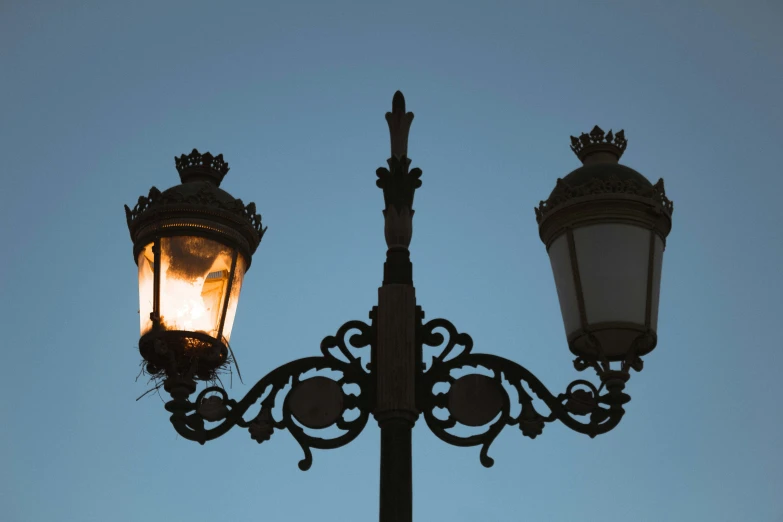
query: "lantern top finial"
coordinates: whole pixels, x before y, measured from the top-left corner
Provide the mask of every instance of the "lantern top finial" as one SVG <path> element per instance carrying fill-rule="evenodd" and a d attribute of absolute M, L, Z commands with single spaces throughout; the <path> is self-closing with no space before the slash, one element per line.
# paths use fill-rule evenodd
<path fill-rule="evenodd" d="M 583 132 L 578 139 L 571 135 L 571 149 L 584 164 L 590 163 L 587 158 L 596 159 L 600 158 L 603 163 L 609 162 L 616 163 L 622 155 L 628 145 L 624 133 L 623 129 L 614 134 L 610 131 L 606 133 L 596 125 L 589 134 Z"/>
<path fill-rule="evenodd" d="M 179 157 L 175 157 L 175 163 L 181 179 L 182 183 L 186 183 L 196 181 L 209 181 L 218 187 L 229 170 L 228 163 L 224 161 L 222 153 L 215 156 L 208 152 L 201 154 L 195 147 L 189 155 L 182 155 Z"/>

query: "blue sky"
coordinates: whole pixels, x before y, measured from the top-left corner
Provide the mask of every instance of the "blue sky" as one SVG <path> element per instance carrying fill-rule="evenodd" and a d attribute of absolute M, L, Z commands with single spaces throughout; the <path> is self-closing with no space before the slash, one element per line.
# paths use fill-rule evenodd
<path fill-rule="evenodd" d="M 232 341 L 246 381 L 230 391 L 237 398 L 268 371 L 294 358 L 316 355 L 320 341 L 349 319 L 363 319 L 376 301 L 385 251 L 382 216 L 383 199 L 373 174 L 389 155 L 385 115 L 398 88 L 415 114 L 408 154 L 424 174 L 416 199 L 412 255 L 418 300 L 430 318 L 445 317 L 474 338 L 475 349 L 518 360 L 558 393 L 574 378 L 548 258 L 537 234 L 533 208 L 577 162 L 567 139 L 594 126 L 625 130 L 630 143 L 622 161 L 654 180 L 663 177 L 676 210 L 664 260 L 658 347 L 630 382 L 628 413 L 616 430 L 593 440 L 552 423 L 536 441 L 507 428 L 493 445 L 494 468 L 481 467 L 477 448 L 453 448 L 435 438 L 420 419 L 414 431 L 414 518 L 435 521 L 783 521 L 783 419 L 777 381 L 783 362 L 780 332 L 783 248 L 780 155 L 783 138 L 783 8 L 778 2 L 520 2 L 419 2 L 50 2 L 3 2 L 0 8 L 0 139 L 4 201 L 0 208 L 0 286 L 6 370 L 0 404 L 0 519 L 10 522 L 67 521 L 367 521 L 378 516 L 379 430 L 372 420 L 358 440 L 339 450 L 315 452 L 312 470 L 302 473 L 296 466 L 302 452 L 287 432 L 278 432 L 260 447 L 240 428 L 203 447 L 176 436 L 157 395 L 134 401 L 147 387 L 135 379 L 139 364 L 136 271 L 122 207 L 155 185 L 161 189 L 179 183 L 172 158 L 193 148 L 223 154 L 232 167 L 222 187 L 246 201 L 255 201 L 269 228 L 245 280 Z"/>

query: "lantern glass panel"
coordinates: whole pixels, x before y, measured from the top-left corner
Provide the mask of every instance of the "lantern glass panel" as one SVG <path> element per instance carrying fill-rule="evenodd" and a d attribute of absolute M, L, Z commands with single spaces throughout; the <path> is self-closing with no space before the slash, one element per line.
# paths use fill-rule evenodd
<path fill-rule="evenodd" d="M 662 238 L 656 234 L 654 247 L 655 249 L 653 269 L 652 294 L 651 299 L 651 328 L 657 332 L 660 290 L 661 281 L 662 263 L 664 248 L 664 244 Z"/>
<path fill-rule="evenodd" d="M 580 328 L 580 317 L 578 303 L 567 235 L 563 234 L 552 243 L 548 252 L 553 273 L 562 315 L 567 336 Z"/>
<path fill-rule="evenodd" d="M 644 325 L 646 312 L 650 234 L 648 229 L 625 224 L 607 223 L 582 227 L 573 230 L 577 261 L 585 304 L 587 323 L 591 325 L 606 322 L 627 322 Z"/>
<path fill-rule="evenodd" d="M 243 255 L 238 255 L 236 268 L 230 294 L 228 297 L 228 306 L 226 310 L 226 316 L 222 333 L 224 341 L 228 342 L 230 339 L 236 314 L 240 292 L 246 267 L 245 261 Z"/>
<path fill-rule="evenodd" d="M 137 260 L 139 285 L 139 301 L 140 329 L 141 335 L 148 333 L 152 327 L 152 322 L 151 315 L 153 311 L 154 289 L 154 262 L 152 249 L 153 245 L 149 244 L 140 252 Z"/>
<path fill-rule="evenodd" d="M 223 331 L 223 341 L 227 342 L 230 338 L 246 263 L 239 254 L 229 297 L 227 293 L 234 250 L 220 243 L 206 238 L 185 236 L 160 238 L 161 253 L 160 292 L 160 306 L 161 326 L 167 330 L 201 332 L 217 338 L 225 301 L 229 299 Z M 139 255 L 139 279 L 141 334 L 147 333 L 152 327 L 150 315 L 153 310 L 154 267 L 155 261 L 150 243 Z"/>

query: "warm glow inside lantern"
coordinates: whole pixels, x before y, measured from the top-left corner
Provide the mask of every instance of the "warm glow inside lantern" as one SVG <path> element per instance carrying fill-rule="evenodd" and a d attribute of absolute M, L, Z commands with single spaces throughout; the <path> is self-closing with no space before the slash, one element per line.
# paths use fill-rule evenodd
<path fill-rule="evenodd" d="M 204 333 L 227 344 L 230 338 L 246 263 L 240 254 L 213 240 L 197 237 L 165 237 L 160 239 L 159 320 L 161 329 Z M 154 244 L 150 243 L 143 249 L 138 258 L 141 335 L 149 333 L 153 326 L 155 295 L 155 265 Z"/>
<path fill-rule="evenodd" d="M 591 133 L 572 139 L 572 147 L 585 165 L 559 180 L 549 199 L 536 209 L 542 239 L 547 246 L 569 346 L 573 353 L 594 360 L 621 361 L 630 356 L 644 355 L 656 347 L 662 262 L 666 238 L 671 228 L 672 203 L 665 196 L 662 179 L 653 186 L 641 173 L 617 163 L 627 143 L 622 130 L 614 137 L 610 131 L 606 136 L 597 126 Z"/>
<path fill-rule="evenodd" d="M 128 225 L 134 244 L 134 255 L 138 268 L 140 328 L 141 337 L 139 347 L 150 374 L 194 372 L 196 378 L 207 380 L 214 378 L 215 370 L 228 362 L 228 349 L 244 275 L 265 230 L 252 202 L 247 206 L 218 187 L 229 168 L 221 156 L 195 151 L 175 159 L 183 183 L 162 192 L 153 187 L 147 197 L 142 196 L 132 210 L 126 207 Z"/>

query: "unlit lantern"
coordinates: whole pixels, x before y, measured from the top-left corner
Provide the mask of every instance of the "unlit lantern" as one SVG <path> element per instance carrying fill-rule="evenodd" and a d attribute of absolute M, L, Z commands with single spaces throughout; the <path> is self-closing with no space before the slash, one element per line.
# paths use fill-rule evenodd
<path fill-rule="evenodd" d="M 557 181 L 557 185 L 547 201 L 542 201 L 536 211 L 540 234 L 549 254 L 569 346 L 574 354 L 593 360 L 622 361 L 631 355 L 640 356 L 652 350 L 657 344 L 658 309 L 663 255 L 667 236 L 671 228 L 672 204 L 666 197 L 662 178 L 654 185 L 638 172 L 617 163 L 627 145 L 623 130 L 614 135 L 595 127 L 591 133 L 572 138 L 572 148 L 584 165 Z"/>

